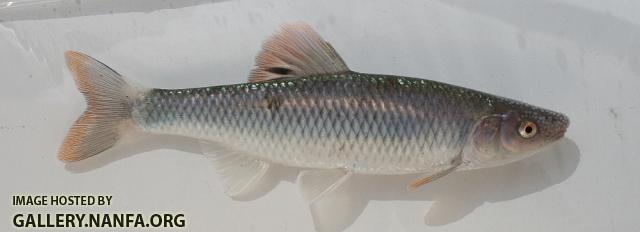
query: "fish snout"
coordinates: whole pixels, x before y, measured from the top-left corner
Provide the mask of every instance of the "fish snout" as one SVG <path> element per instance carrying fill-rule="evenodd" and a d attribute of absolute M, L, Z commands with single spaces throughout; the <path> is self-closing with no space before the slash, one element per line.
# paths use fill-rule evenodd
<path fill-rule="evenodd" d="M 549 132 L 547 133 L 549 136 L 549 140 L 554 141 L 559 139 L 563 137 L 567 130 L 570 124 L 570 122 L 569 118 L 565 115 L 561 113 L 554 113 L 548 126 L 547 125 Z"/>

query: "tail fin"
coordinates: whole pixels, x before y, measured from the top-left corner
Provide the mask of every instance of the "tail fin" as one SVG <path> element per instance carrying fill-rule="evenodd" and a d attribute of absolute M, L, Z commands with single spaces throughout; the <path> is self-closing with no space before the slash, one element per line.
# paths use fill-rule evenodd
<path fill-rule="evenodd" d="M 129 99 L 136 95 L 136 88 L 128 84 L 126 80 L 119 74 L 104 64 L 82 53 L 68 50 L 65 55 L 68 66 L 74 77 L 76 85 L 85 98 L 87 104 L 87 108 L 70 129 L 59 151 L 58 158 L 63 161 L 75 161 L 84 159 L 97 154 L 113 146 L 121 136 L 126 122 L 130 117 L 130 108 Z"/>

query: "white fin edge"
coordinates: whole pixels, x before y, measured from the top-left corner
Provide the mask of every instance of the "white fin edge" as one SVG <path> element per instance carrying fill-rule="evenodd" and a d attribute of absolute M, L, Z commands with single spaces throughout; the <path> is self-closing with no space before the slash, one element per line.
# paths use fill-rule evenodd
<path fill-rule="evenodd" d="M 207 156 L 212 162 L 216 170 L 221 176 L 223 180 L 223 186 L 226 194 L 230 197 L 234 198 L 248 193 L 254 190 L 260 181 L 265 175 L 271 165 L 264 161 L 262 161 L 242 152 L 226 148 L 219 144 L 210 141 L 200 140 L 200 143 L 203 154 Z"/>
<path fill-rule="evenodd" d="M 330 170 L 306 170 L 301 172 L 298 177 L 298 181 L 303 197 L 310 205 L 332 192 L 351 177 L 354 174 L 350 171 L 342 169 L 334 169 Z"/>

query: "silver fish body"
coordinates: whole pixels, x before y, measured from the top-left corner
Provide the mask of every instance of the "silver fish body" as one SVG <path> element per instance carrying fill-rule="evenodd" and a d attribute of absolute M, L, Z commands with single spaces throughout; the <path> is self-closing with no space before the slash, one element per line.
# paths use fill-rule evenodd
<path fill-rule="evenodd" d="M 437 170 L 449 165 L 451 159 L 462 152 L 471 131 L 480 118 L 492 112 L 491 102 L 500 101 L 491 95 L 434 81 L 404 77 L 347 72 L 348 73 L 223 86 L 175 90 L 153 89 L 136 100 L 132 105 L 134 124 L 144 131 L 157 133 L 182 135 L 216 142 L 231 149 L 283 165 L 310 168 L 341 168 L 348 167 L 359 173 L 382 174 L 396 174 L 421 172 Z"/>
<path fill-rule="evenodd" d="M 281 31 L 265 43 L 247 83 L 232 85 L 182 89 L 158 89 L 143 87 L 132 82 L 97 60 L 78 52 L 66 52 L 67 63 L 79 89 L 85 96 L 87 108 L 71 128 L 58 153 L 59 160 L 76 161 L 96 155 L 113 146 L 130 129 L 154 133 L 188 136 L 202 141 L 204 154 L 211 159 L 224 180 L 225 191 L 230 196 L 238 196 L 254 188 L 273 163 L 303 168 L 299 180 L 304 197 L 312 202 L 329 193 L 355 173 L 368 174 L 392 174 L 423 173 L 427 176 L 412 183 L 409 187 L 418 187 L 455 171 L 491 167 L 519 160 L 562 137 L 569 124 L 568 118 L 562 114 L 513 100 L 465 88 L 428 80 L 397 76 L 360 73 L 351 71 L 330 44 L 323 40 L 309 25 L 298 23 L 284 26 Z"/>

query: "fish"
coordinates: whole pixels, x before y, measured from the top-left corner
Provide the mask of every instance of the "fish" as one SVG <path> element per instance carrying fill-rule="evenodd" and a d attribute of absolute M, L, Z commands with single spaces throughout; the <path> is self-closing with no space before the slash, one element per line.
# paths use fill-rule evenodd
<path fill-rule="evenodd" d="M 569 125 L 569 119 L 564 114 L 518 101 L 471 89 L 431 80 L 401 76 L 363 73 L 350 70 L 336 50 L 309 25 L 303 22 L 286 23 L 265 42 L 246 83 L 181 89 L 164 89 L 147 87 L 125 77 L 104 64 L 81 52 L 69 51 L 65 53 L 67 64 L 79 90 L 85 96 L 87 108 L 70 129 L 59 150 L 58 159 L 67 162 L 74 162 L 99 154 L 113 146 L 126 134 L 135 131 L 156 134 L 180 135 L 198 139 L 203 153 L 209 158 L 221 177 L 225 193 L 233 198 L 253 191 L 269 170 L 278 165 L 301 168 L 297 181 L 306 200 L 312 203 L 333 191 L 355 174 L 374 175 L 423 174 L 417 180 L 407 184 L 408 188 L 416 188 L 457 171 L 494 167 L 521 160 L 563 137 Z"/>

